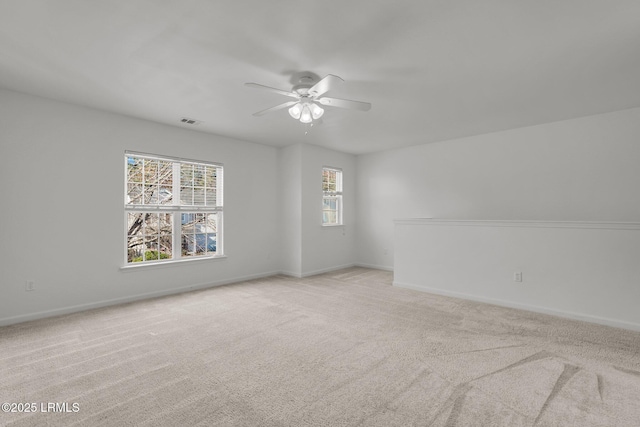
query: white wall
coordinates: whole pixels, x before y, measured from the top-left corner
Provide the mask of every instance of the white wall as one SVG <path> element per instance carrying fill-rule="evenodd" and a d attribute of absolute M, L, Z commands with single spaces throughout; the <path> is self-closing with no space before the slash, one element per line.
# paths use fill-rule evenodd
<path fill-rule="evenodd" d="M 640 108 L 443 142 L 358 156 L 357 161 L 358 260 L 359 264 L 393 268 L 393 218 L 427 217 L 455 219 L 581 221 L 640 221 L 640 198 L 638 192 L 640 172 Z"/>
<path fill-rule="evenodd" d="M 302 276 L 302 186 L 301 181 L 302 171 L 301 167 L 302 157 L 302 147 L 299 143 L 279 149 L 279 182 L 280 196 L 279 201 L 280 209 L 281 251 L 281 266 L 283 273 L 298 277 Z"/>
<path fill-rule="evenodd" d="M 394 285 L 436 293 L 580 319 L 640 331 L 640 311 L 637 306 L 640 299 L 640 265 L 638 259 L 640 244 L 640 223 L 505 221 L 415 220 L 397 220 L 395 227 Z M 514 280 L 515 273 L 521 273 L 521 281 Z"/>
<path fill-rule="evenodd" d="M 2 197 L 0 216 L 0 324 L 19 321 L 146 295 L 159 294 L 275 273 L 281 270 L 279 256 L 278 149 L 130 118 L 3 90 L 0 94 L 0 193 Z M 124 223 L 123 204 L 124 150 L 223 162 L 225 169 L 225 211 L 224 232 L 226 259 L 122 270 Z M 25 280 L 35 281 L 35 292 L 24 292 Z"/>
<path fill-rule="evenodd" d="M 282 148 L 280 154 L 281 173 L 280 178 L 280 186 L 282 191 L 281 208 L 282 248 L 283 272 L 298 277 L 303 277 L 354 265 L 355 261 L 355 229 L 356 215 L 355 191 L 356 183 L 355 156 L 320 147 L 302 143 Z M 343 195 L 344 205 L 343 226 L 322 227 L 322 169 L 324 165 L 343 169 Z"/>
<path fill-rule="evenodd" d="M 354 264 L 393 268 L 393 218 L 416 217 L 507 220 L 640 221 L 640 200 L 637 196 L 637 185 L 640 180 L 640 108 L 462 139 L 358 156 L 303 144 L 280 149 L 148 122 L 3 90 L 0 94 L 0 193 L 3 201 L 0 216 L 0 325 L 145 296 L 162 294 L 282 272 L 303 276 Z M 123 271 L 123 151 L 130 150 L 220 162 L 225 164 L 225 245 L 226 259 L 136 269 Z M 329 228 L 320 226 L 321 185 L 320 172 L 322 166 L 340 167 L 344 170 L 345 226 Z M 34 280 L 36 291 L 24 292 L 24 281 Z"/>
<path fill-rule="evenodd" d="M 302 151 L 302 255 L 302 275 L 306 276 L 345 267 L 352 266 L 355 262 L 355 226 L 357 213 L 355 199 L 356 177 L 356 161 L 355 156 L 312 145 L 302 144 Z M 328 166 L 342 169 L 343 175 L 343 226 L 322 226 L 322 166 Z"/>

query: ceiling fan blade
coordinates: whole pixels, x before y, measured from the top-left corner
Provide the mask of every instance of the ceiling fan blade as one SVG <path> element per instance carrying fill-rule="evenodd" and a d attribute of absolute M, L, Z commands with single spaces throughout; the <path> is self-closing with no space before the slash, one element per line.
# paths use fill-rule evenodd
<path fill-rule="evenodd" d="M 349 100 L 336 98 L 323 97 L 316 100 L 318 102 L 323 105 L 334 107 L 353 109 L 363 111 L 369 111 L 372 105 L 370 103 L 358 101 Z"/>
<path fill-rule="evenodd" d="M 286 108 L 292 106 L 297 103 L 299 102 L 297 101 L 290 101 L 267 109 L 254 113 L 253 112 L 253 116 L 260 116 L 268 113 Z"/>
<path fill-rule="evenodd" d="M 311 96 L 316 97 L 320 96 L 327 92 L 333 87 L 338 84 L 344 82 L 343 78 L 333 75 L 329 74 L 326 76 L 308 90 L 308 92 Z"/>
<path fill-rule="evenodd" d="M 301 97 L 296 93 L 287 91 L 255 83 L 245 83 L 245 86 L 251 87 L 255 88 L 268 90 L 279 94 L 299 99 Z"/>

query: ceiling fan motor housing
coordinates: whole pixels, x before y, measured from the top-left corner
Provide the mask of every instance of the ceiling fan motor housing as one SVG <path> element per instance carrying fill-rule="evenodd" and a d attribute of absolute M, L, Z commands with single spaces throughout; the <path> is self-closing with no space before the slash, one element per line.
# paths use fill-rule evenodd
<path fill-rule="evenodd" d="M 316 83 L 315 79 L 311 76 L 303 76 L 299 78 L 299 83 L 293 86 L 292 91 L 297 93 L 301 96 L 306 97 L 304 96 L 308 96 L 308 90 Z"/>

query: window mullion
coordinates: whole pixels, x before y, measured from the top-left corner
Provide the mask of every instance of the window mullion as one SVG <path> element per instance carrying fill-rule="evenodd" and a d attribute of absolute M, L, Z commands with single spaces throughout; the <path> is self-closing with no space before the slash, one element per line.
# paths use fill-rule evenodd
<path fill-rule="evenodd" d="M 172 242 L 172 254 L 174 259 L 180 259 L 182 254 L 181 251 L 181 219 L 182 215 L 178 209 L 173 211 Z M 180 163 L 176 162 L 173 162 L 172 167 L 172 192 L 173 194 L 172 203 L 174 207 L 179 207 L 181 198 L 180 195 Z"/>

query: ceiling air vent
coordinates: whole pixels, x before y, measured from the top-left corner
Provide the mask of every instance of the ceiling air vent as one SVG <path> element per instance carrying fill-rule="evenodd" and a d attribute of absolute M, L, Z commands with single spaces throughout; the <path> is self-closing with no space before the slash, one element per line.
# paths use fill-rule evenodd
<path fill-rule="evenodd" d="M 202 123 L 202 121 L 184 117 L 179 121 L 182 123 L 190 125 L 197 125 L 201 123 Z"/>

